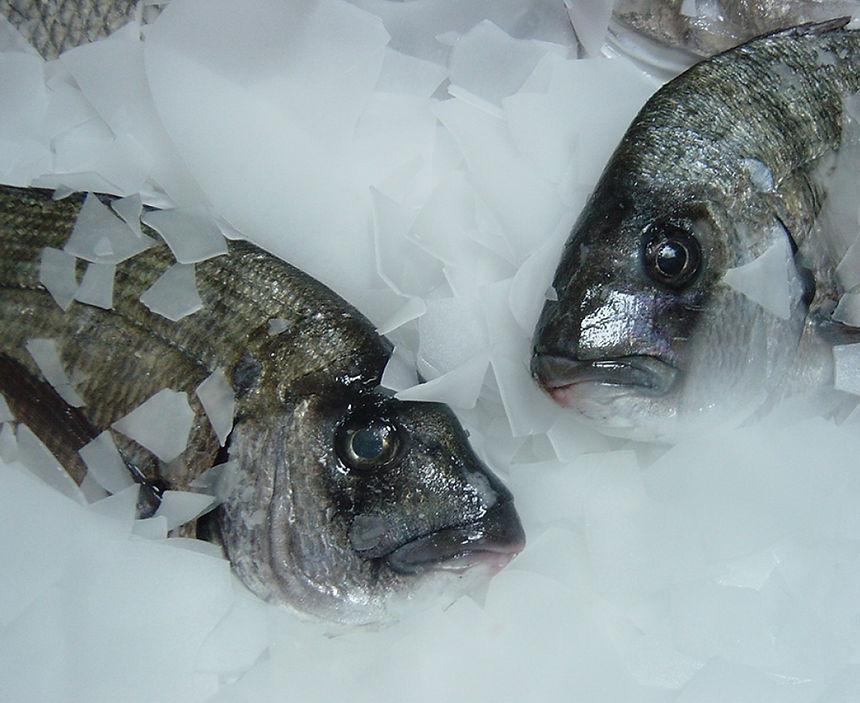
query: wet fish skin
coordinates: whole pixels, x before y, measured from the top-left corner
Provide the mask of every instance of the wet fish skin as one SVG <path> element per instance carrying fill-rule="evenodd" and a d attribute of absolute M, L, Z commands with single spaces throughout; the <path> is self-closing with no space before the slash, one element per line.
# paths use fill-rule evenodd
<path fill-rule="evenodd" d="M 55 203 L 45 191 L 1 187 L 0 192 L 0 352 L 38 378 L 40 374 L 23 346 L 28 337 L 55 338 L 68 375 L 84 379 L 75 387 L 86 403 L 80 410 L 96 434 L 164 387 L 186 392 L 195 417 L 187 449 L 179 459 L 165 465 L 134 442 L 115 433 L 117 445 L 149 482 L 162 481 L 166 488 L 185 489 L 217 460 L 219 444 L 193 391 L 214 369 L 223 368 L 236 393 L 235 425 L 228 446 L 230 468 L 218 490 L 224 501 L 214 515 L 218 535 L 237 574 L 259 596 L 335 622 L 362 623 L 385 619 L 393 603 L 453 567 L 492 574 L 522 548 L 524 537 L 509 493 L 473 453 L 456 418 L 444 405 L 400 402 L 378 387 L 391 348 L 365 317 L 317 281 L 246 242 L 230 242 L 230 253 L 195 265 L 203 309 L 175 323 L 149 311 L 137 299 L 174 260 L 162 244 L 117 265 L 113 311 L 75 303 L 64 313 L 38 282 L 41 250 L 46 246 L 60 248 L 67 239 L 83 199 L 76 195 Z M 0 388 L 17 418 L 31 417 L 31 429 L 47 443 L 70 436 L 63 428 L 40 422 L 41 416 L 3 375 Z M 287 320 L 285 332 L 269 335 L 269 319 Z M 379 448 L 379 459 L 362 460 Z"/>
<path fill-rule="evenodd" d="M 151 21 L 156 16 L 158 9 L 154 6 L 142 7 L 139 0 L 63 0 L 0 0 L 0 12 L 39 53 L 45 59 L 55 59 L 65 50 L 106 37 L 131 21 L 140 13 Z"/>
<path fill-rule="evenodd" d="M 844 20 L 786 30 L 759 39 L 698 64 L 659 90 L 637 115 L 605 169 L 567 241 L 554 280 L 558 301 L 546 301 L 534 335 L 533 375 L 558 402 L 579 411 L 610 433 L 650 440 L 674 437 L 682 421 L 698 417 L 707 424 L 720 412 L 741 417 L 787 386 L 812 387 L 833 373 L 814 319 L 837 295 L 831 250 L 815 233 L 816 218 L 827 193 L 821 165 L 840 149 L 844 96 L 860 91 L 860 32 L 844 29 Z M 817 287 L 810 308 L 797 299 L 787 321 L 769 313 L 724 283 L 726 270 L 748 263 L 781 241 L 795 248 L 797 266 L 811 270 Z M 649 238 L 657 242 L 689 240 L 701 259 L 690 280 L 678 285 L 655 279 L 648 260 Z"/>
<path fill-rule="evenodd" d="M 614 3 L 608 31 L 608 41 L 623 52 L 654 66 L 677 72 L 704 58 L 720 53 L 760 35 L 801 24 L 860 14 L 860 2 L 856 0 L 711 0 L 694 2 L 694 7 L 687 9 L 685 0 L 619 0 Z"/>

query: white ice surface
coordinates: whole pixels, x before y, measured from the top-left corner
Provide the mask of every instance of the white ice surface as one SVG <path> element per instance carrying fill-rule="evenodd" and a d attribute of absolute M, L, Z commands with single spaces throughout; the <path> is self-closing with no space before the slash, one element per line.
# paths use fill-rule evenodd
<path fill-rule="evenodd" d="M 222 369 L 217 369 L 198 386 L 195 391 L 219 440 L 221 447 L 225 444 L 227 437 L 232 429 L 235 403 L 234 393 Z"/>
<path fill-rule="evenodd" d="M 171 320 L 176 321 L 201 309 L 202 301 L 197 290 L 193 264 L 185 264 L 177 263 L 168 268 L 152 286 L 141 294 L 140 301 L 153 312 L 161 315 Z"/>
<path fill-rule="evenodd" d="M 124 434 L 148 449 L 165 463 L 174 459 L 185 450 L 194 417 L 194 413 L 188 402 L 187 394 L 166 388 L 155 394 L 135 409 L 112 424 L 112 428 Z"/>
<path fill-rule="evenodd" d="M 35 56 L 0 50 L 0 180 L 130 194 L 105 221 L 135 236 L 140 201 L 162 208 L 211 208 L 223 231 L 244 233 L 347 295 L 398 345 L 383 380 L 393 389 L 455 403 L 476 449 L 511 488 L 528 536 L 527 549 L 480 594 L 415 613 L 390 628 L 336 632 L 253 598 L 229 573 L 227 563 L 166 537 L 168 527 L 193 515 L 207 498 L 194 494 L 153 519 L 131 521 L 134 485 L 87 508 L 99 491 L 75 489 L 25 427 L 7 421 L 0 430 L 0 458 L 20 458 L 43 479 L 74 497 L 71 501 L 18 466 L 0 465 L 0 699 L 15 701 L 319 701 L 571 701 L 842 703 L 860 698 L 857 664 L 860 576 L 856 421 L 841 425 L 813 416 L 692 438 L 671 449 L 607 439 L 561 413 L 532 383 L 527 363 L 532 327 L 548 288 L 560 245 L 622 132 L 657 84 L 624 60 L 574 60 L 572 33 L 561 3 L 467 0 L 246 1 L 240 14 L 228 0 L 173 0 L 141 43 L 138 26 L 47 65 Z M 599 49 L 609 2 L 571 2 L 583 44 Z M 480 62 L 509 47 L 541 49 L 554 43 L 523 76 L 535 53 L 503 55 L 506 71 L 481 71 Z M 75 306 L 74 258 L 64 252 L 56 296 Z M 837 357 L 841 386 L 856 383 L 856 363 Z M 848 256 L 839 274 L 860 282 Z M 114 456 L 110 463 L 120 490 L 126 482 Z M 144 427 L 162 437 L 175 434 L 177 422 L 168 428 Z M 416 387 L 416 369 L 434 380 Z M 91 240 L 89 258 L 104 241 Z M 766 189 L 766 173 L 753 174 Z"/>

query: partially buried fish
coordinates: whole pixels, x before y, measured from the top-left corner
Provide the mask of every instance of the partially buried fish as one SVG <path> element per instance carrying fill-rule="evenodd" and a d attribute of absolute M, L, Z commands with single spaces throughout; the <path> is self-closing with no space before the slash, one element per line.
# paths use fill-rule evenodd
<path fill-rule="evenodd" d="M 834 269 L 834 236 L 825 236 L 817 218 L 827 195 L 829 173 L 850 125 L 843 103 L 860 89 L 860 31 L 845 30 L 846 19 L 795 28 L 764 36 L 697 65 L 660 89 L 645 105 L 624 135 L 566 242 L 553 284 L 557 300 L 547 300 L 535 331 L 532 374 L 559 404 L 576 410 L 608 433 L 643 439 L 669 439 L 704 426 L 742 420 L 778 396 L 819 386 L 832 378 L 833 363 L 825 332 L 841 334 L 830 314 L 841 291 Z M 767 283 L 755 280 L 769 270 Z M 856 195 L 847 206 L 856 210 Z"/>
<path fill-rule="evenodd" d="M 697 61 L 729 49 L 758 35 L 801 24 L 860 14 L 860 0 L 617 0 L 613 5 L 608 31 L 608 40 L 611 45 L 634 58 L 652 66 L 675 72 L 682 70 Z"/>
<path fill-rule="evenodd" d="M 430 580 L 467 580 L 494 574 L 522 548 L 525 539 L 509 492 L 474 454 L 458 421 L 446 405 L 397 401 L 379 385 L 391 348 L 365 317 L 317 281 L 250 244 L 231 241 L 228 253 L 195 265 L 203 309 L 175 323 L 150 311 L 137 299 L 174 261 L 162 243 L 117 265 L 112 310 L 74 302 L 65 313 L 39 283 L 42 249 L 63 247 L 84 200 L 79 195 L 57 202 L 45 191 L 1 187 L 0 192 L 0 388 L 17 420 L 27 423 L 79 482 L 85 470 L 76 451 L 121 417 L 164 388 L 187 393 L 195 415 L 187 447 L 177 460 L 165 463 L 128 438 L 114 434 L 125 461 L 142 486 L 144 510 L 155 507 L 164 488 L 184 489 L 219 457 L 219 442 L 194 395 L 194 389 L 216 369 L 223 369 L 235 395 L 234 425 L 226 448 L 232 473 L 222 480 L 223 502 L 210 521 L 237 574 L 255 594 L 331 621 L 361 623 L 385 620 L 399 601 Z M 71 408 L 43 379 L 24 345 L 32 338 L 55 340 L 63 366 L 85 404 Z"/>

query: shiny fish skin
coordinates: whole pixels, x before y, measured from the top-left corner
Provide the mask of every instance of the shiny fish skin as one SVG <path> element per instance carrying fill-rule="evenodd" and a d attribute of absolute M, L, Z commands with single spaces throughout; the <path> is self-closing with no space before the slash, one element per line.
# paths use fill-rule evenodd
<path fill-rule="evenodd" d="M 608 33 L 608 41 L 623 52 L 648 63 L 677 72 L 699 60 L 727 50 L 760 35 L 801 24 L 860 14 L 860 0 L 701 0 L 691 3 L 680 0 L 619 0 L 614 3 Z"/>
<path fill-rule="evenodd" d="M 0 188 L 0 355 L 23 367 L 36 380 L 40 374 L 23 346 L 28 337 L 56 339 L 62 363 L 86 404 L 79 410 L 96 434 L 164 387 L 186 393 L 196 416 L 188 446 L 182 457 L 166 465 L 117 432 L 113 434 L 125 457 L 151 482 L 182 490 L 216 461 L 219 445 L 193 391 L 214 369 L 223 369 L 236 395 L 234 427 L 228 446 L 231 468 L 218 487 L 223 503 L 214 515 L 220 538 L 237 574 L 259 596 L 331 621 L 360 624 L 388 619 L 392 605 L 438 575 L 494 573 L 522 548 L 524 537 L 509 493 L 473 453 L 456 418 L 445 405 L 397 401 L 378 387 L 391 347 L 359 312 L 312 278 L 245 242 L 230 242 L 230 253 L 195 265 L 203 309 L 175 323 L 147 310 L 137 298 L 174 260 L 163 243 L 117 265 L 113 311 L 74 302 L 64 313 L 38 282 L 40 254 L 44 246 L 63 247 L 83 200 L 77 195 L 55 203 L 45 191 Z M 17 379 L 1 375 L 0 388 L 14 413 L 62 457 L 61 443 L 79 435 L 45 421 L 44 409 L 33 408 Z M 369 460 L 367 447 L 383 436 L 385 451 Z M 286 331 L 269 335 L 269 319 L 286 320 Z M 363 430 L 364 445 L 354 439 Z"/>
<path fill-rule="evenodd" d="M 85 3 L 75 0 L 0 0 L 0 12 L 45 59 L 55 59 L 65 50 L 106 37 L 134 19 L 141 3 L 137 0 L 89 0 Z M 158 12 L 155 7 L 149 6 L 141 10 L 151 21 Z"/>
<path fill-rule="evenodd" d="M 745 417 L 768 398 L 791 387 L 811 387 L 830 376 L 830 359 L 816 330 L 815 317 L 829 310 L 837 293 L 828 244 L 815 235 L 816 219 L 826 195 L 825 164 L 841 146 L 843 98 L 860 90 L 860 32 L 845 30 L 843 20 L 776 32 L 698 64 L 659 90 L 639 112 L 613 155 L 567 241 L 553 282 L 559 300 L 546 302 L 534 335 L 533 375 L 558 402 L 579 411 L 609 433 L 654 440 L 674 437 L 687 420 L 705 424 Z M 815 276 L 815 298 L 809 308 L 797 298 L 787 320 L 778 318 L 727 285 L 725 271 L 753 261 L 774 245 L 796 248 L 797 284 L 806 268 Z M 673 237 L 673 248 L 681 238 L 701 250 L 701 262 L 690 279 L 679 286 L 654 279 L 648 257 Z"/>

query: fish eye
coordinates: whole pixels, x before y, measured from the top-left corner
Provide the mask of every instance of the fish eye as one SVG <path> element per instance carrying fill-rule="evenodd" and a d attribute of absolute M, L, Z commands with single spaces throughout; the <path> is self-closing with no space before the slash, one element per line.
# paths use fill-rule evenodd
<path fill-rule="evenodd" d="M 347 467 L 357 470 L 366 470 L 378 468 L 389 464 L 396 456 L 401 444 L 399 431 L 396 425 L 383 419 L 357 416 L 347 419 L 338 429 L 336 437 L 336 452 Z"/>
<path fill-rule="evenodd" d="M 700 268 L 702 256 L 699 242 L 691 232 L 675 224 L 662 222 L 653 224 L 648 230 L 643 255 L 646 272 L 652 280 L 672 288 L 680 289 L 690 284 Z"/>

